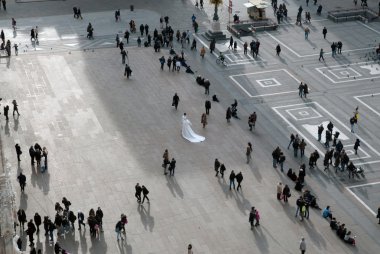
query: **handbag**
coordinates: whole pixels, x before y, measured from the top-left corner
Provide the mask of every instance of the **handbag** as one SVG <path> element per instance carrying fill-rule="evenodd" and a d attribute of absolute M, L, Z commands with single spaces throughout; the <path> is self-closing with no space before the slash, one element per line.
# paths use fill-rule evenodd
<path fill-rule="evenodd" d="M 291 193 L 289 192 L 287 196 L 288 198 L 291 197 Z"/>

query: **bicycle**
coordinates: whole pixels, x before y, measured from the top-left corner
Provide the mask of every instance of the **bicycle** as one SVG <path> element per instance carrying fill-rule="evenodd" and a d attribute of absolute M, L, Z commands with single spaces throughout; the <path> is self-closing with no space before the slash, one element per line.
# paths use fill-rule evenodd
<path fill-rule="evenodd" d="M 219 65 L 222 65 L 226 67 L 227 67 L 227 63 L 226 63 L 225 59 L 223 59 L 219 57 L 216 59 L 216 63 Z"/>

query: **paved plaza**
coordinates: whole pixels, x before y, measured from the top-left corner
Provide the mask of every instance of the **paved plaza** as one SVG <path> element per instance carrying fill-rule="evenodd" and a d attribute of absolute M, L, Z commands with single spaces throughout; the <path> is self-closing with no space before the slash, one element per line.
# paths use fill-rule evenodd
<path fill-rule="evenodd" d="M 315 16 L 316 6 L 311 4 L 307 8 L 304 0 L 284 0 L 289 10 L 289 19 L 275 31 L 260 32 L 253 37 L 234 38 L 238 44 L 237 51 L 228 50 L 229 41 L 217 41 L 216 53 L 223 52 L 226 58 L 227 67 L 216 65 L 216 55 L 208 53 L 209 43 L 201 34 L 209 29 L 214 7 L 205 0 L 205 10 L 195 9 L 193 0 L 131 1 L 68 1 L 8 3 L 7 13 L 0 9 L 0 28 L 11 41 L 19 44 L 19 56 L 0 57 L 0 88 L 1 106 L 10 105 L 10 118 L 7 122 L 1 109 L 0 119 L 3 167 L 0 171 L 9 173 L 15 197 L 14 209 L 25 209 L 28 221 L 37 212 L 42 216 L 55 217 L 54 204 L 65 197 L 71 201 L 71 210 L 84 212 L 86 220 L 89 210 L 101 207 L 104 213 L 103 228 L 99 238 L 90 237 L 89 229 L 68 231 L 64 237 L 53 236 L 68 253 L 112 254 L 187 253 L 187 244 L 192 244 L 194 253 L 300 253 L 299 242 L 303 236 L 307 243 L 307 253 L 377 253 L 380 247 L 379 232 L 376 216 L 380 201 L 380 64 L 373 56 L 380 39 L 380 25 L 378 21 L 367 23 L 357 21 L 338 23 L 327 20 L 327 10 L 354 8 L 353 1 L 348 1 L 342 6 L 341 1 L 317 1 L 326 6 L 321 16 Z M 197 40 L 197 50 L 193 52 L 187 44 L 183 50 L 187 63 L 195 71 L 194 75 L 179 71 L 160 70 L 159 57 L 169 57 L 168 47 L 155 54 L 152 47 L 137 47 L 137 34 L 131 34 L 127 61 L 133 71 L 130 80 L 125 77 L 120 51 L 115 45 L 115 33 L 123 34 L 130 19 L 134 19 L 138 28 L 141 23 L 149 25 L 151 33 L 160 27 L 159 18 L 168 15 L 174 30 L 192 30 L 190 16 L 195 13 L 201 31 L 191 36 Z M 310 219 L 303 221 L 295 217 L 297 198 L 302 194 L 294 189 L 294 184 L 281 170 L 272 168 L 272 152 L 278 145 L 286 156 L 285 171 L 292 167 L 297 174 L 301 163 L 308 165 L 310 153 L 316 150 L 321 156 L 315 169 L 306 169 L 305 188 L 317 196 L 317 201 L 322 209 L 329 205 L 335 217 L 356 235 L 356 246 L 352 246 L 339 239 L 319 210 L 310 208 Z M 340 133 L 339 137 L 351 161 L 365 170 L 365 177 L 350 179 L 347 172 L 324 171 L 323 160 L 326 149 L 317 136 L 318 125 L 326 125 L 331 121 Z M 37 142 L 48 149 L 48 169 L 44 174 L 31 164 L 28 149 Z M 192 124 L 193 131 L 207 138 L 203 143 L 190 143 L 181 136 L 181 118 L 185 111 Z M 305 158 L 293 157 L 293 148 L 287 149 L 290 133 L 296 133 L 307 142 Z M 175 176 L 163 175 L 162 156 L 166 148 L 177 161 Z M 295 26 L 295 15 L 300 4 L 312 13 L 311 25 Z M 115 225 L 123 212 L 128 216 L 125 240 L 116 241 Z M 292 195 L 287 204 L 276 199 L 276 187 L 279 181 L 289 185 Z M 228 177 L 231 171 L 243 173 L 242 191 L 229 190 Z M 202 128 L 201 119 L 205 102 L 215 93 L 221 102 L 212 102 L 207 128 Z M 243 54 L 243 43 L 258 39 L 261 43 L 258 58 Z M 150 203 L 138 204 L 135 197 L 136 182 L 149 188 Z M 46 253 L 54 253 L 54 245 L 47 240 L 42 230 L 34 246 Z M 248 218 L 252 205 L 260 212 L 260 226 L 250 229 Z M 239 119 L 232 118 L 231 123 L 226 122 L 226 110 L 237 99 Z M 224 178 L 215 177 L 214 163 L 216 157 L 227 167 Z M 194 80 L 198 74 L 210 80 L 210 96 Z M 339 41 L 343 42 L 342 54 L 332 58 L 330 44 Z M 30 251 L 28 236 L 17 227 L 16 232 L 23 241 L 23 254 Z M 242 0 L 236 0 L 233 5 L 243 20 L 248 18 Z M 258 114 L 256 128 L 250 133 L 247 122 L 248 116 L 254 111 Z M 308 84 L 310 92 L 307 98 L 299 98 L 298 87 L 301 81 Z M 349 121 L 358 105 L 360 118 L 353 134 Z M 228 22 L 228 8 L 224 6 L 219 10 L 223 30 Z M 27 177 L 25 193 L 21 193 L 17 177 L 21 171 Z M 37 25 L 39 29 L 39 44 L 30 41 L 30 29 Z M 86 40 L 86 27 L 90 21 L 95 29 L 95 40 Z M 71 12 L 74 5 L 81 7 L 84 20 L 73 19 Z M 253 144 L 252 161 L 247 165 L 245 152 L 248 141 Z M 16 98 L 21 116 L 12 115 L 12 102 Z M 174 93 L 178 93 L 180 100 L 177 111 L 171 106 Z M 15 143 L 22 148 L 21 162 L 17 163 Z M 114 10 L 121 8 L 121 22 L 115 23 Z M 17 19 L 17 31 L 13 32 L 10 23 L 11 16 Z M 318 61 L 320 48 L 325 48 L 325 62 Z M 309 41 L 304 39 L 304 26 L 310 27 Z M 356 156 L 353 147 L 359 137 L 361 145 Z M 205 58 L 200 58 L 199 51 L 203 45 L 207 50 Z M 368 0 L 370 7 L 377 11 L 377 2 Z M 323 39 L 322 28 L 328 28 L 327 40 Z M 175 41 L 174 50 L 179 53 L 182 46 Z M 282 48 L 280 56 L 276 56 L 276 45 Z M 273 10 L 269 7 L 267 15 L 273 19 Z M 2 214 L 2 222 L 11 216 Z M 130 4 L 136 7 L 131 13 Z"/>

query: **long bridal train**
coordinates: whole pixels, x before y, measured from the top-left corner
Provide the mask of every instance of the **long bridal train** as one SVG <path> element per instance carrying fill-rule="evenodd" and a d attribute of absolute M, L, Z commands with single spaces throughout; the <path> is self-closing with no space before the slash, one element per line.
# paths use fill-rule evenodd
<path fill-rule="evenodd" d="M 184 113 L 184 115 L 182 117 L 182 136 L 189 141 L 192 142 L 196 143 L 197 142 L 201 142 L 205 140 L 205 137 L 199 135 L 194 132 L 191 127 L 191 123 L 187 118 L 186 113 Z"/>

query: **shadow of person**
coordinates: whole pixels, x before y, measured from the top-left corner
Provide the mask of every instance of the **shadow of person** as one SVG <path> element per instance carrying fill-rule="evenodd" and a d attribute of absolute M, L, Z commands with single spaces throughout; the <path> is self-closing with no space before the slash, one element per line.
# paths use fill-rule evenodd
<path fill-rule="evenodd" d="M 146 210 L 144 206 L 142 205 L 138 205 L 137 210 L 140 215 L 140 218 L 145 230 L 147 230 L 148 223 L 147 220 Z"/>
<path fill-rule="evenodd" d="M 229 190 L 229 186 L 226 183 L 225 179 L 223 177 L 222 179 L 220 178 L 218 176 L 218 182 L 221 188 L 225 194 L 226 196 L 226 198 L 228 198 L 232 197 L 232 192 L 233 191 Z M 222 180 L 224 181 L 222 183 L 221 179 Z"/>
<path fill-rule="evenodd" d="M 9 137 L 10 135 L 9 120 L 6 120 L 5 126 L 4 127 L 4 131 L 5 135 Z"/>
<path fill-rule="evenodd" d="M 37 182 L 38 182 L 38 176 L 35 170 L 35 166 L 33 164 L 31 167 L 31 172 L 32 170 L 31 175 L 31 182 L 33 186 L 34 187 L 35 187 Z"/>
<path fill-rule="evenodd" d="M 43 176 L 39 179 L 38 179 L 37 183 L 40 184 L 41 184 L 42 188 L 44 194 L 47 195 L 49 193 L 50 189 L 50 176 L 49 171 L 45 171 L 42 175 Z"/>
<path fill-rule="evenodd" d="M 7 67 L 9 70 L 10 66 L 10 60 L 11 62 L 10 57 L 7 57 L 6 60 Z"/>
<path fill-rule="evenodd" d="M 19 127 L 19 115 L 17 114 L 18 115 L 13 115 L 14 121 L 14 131 L 17 132 Z"/>
<path fill-rule="evenodd" d="M 153 232 L 154 224 L 154 218 L 155 217 L 151 216 L 150 211 L 151 206 L 149 202 L 148 204 L 147 217 L 147 222 L 149 229 L 150 232 Z"/>
<path fill-rule="evenodd" d="M 45 253 L 54 253 L 54 242 L 51 242 L 50 240 L 50 236 L 46 236 L 45 239 Z"/>
<path fill-rule="evenodd" d="M 99 236 L 98 241 L 94 240 L 97 238 L 91 238 L 92 240 L 92 245 L 89 251 L 92 254 L 100 254 L 107 253 L 107 243 L 105 242 L 104 233 L 100 233 Z"/>
<path fill-rule="evenodd" d="M 22 192 L 20 196 L 20 206 L 19 204 L 20 209 L 27 210 L 27 202 L 28 196 L 27 194 Z"/>
<path fill-rule="evenodd" d="M 177 182 L 175 177 L 174 176 L 172 177 L 167 177 L 167 185 L 170 190 L 175 198 L 176 196 L 175 192 L 176 193 L 177 193 L 180 198 L 183 199 L 184 197 L 183 191 L 182 190 Z"/>
<path fill-rule="evenodd" d="M 85 233 L 86 231 L 86 227 L 83 227 L 82 230 L 79 231 L 79 236 L 81 249 L 81 253 L 87 253 L 87 245 Z"/>

